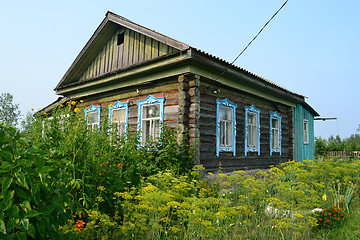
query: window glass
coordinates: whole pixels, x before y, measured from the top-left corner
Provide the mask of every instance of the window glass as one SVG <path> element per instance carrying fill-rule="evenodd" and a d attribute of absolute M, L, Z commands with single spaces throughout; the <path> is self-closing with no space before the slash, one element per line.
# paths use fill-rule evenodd
<path fill-rule="evenodd" d="M 160 117 L 160 104 L 154 104 L 150 105 L 147 105 L 143 106 L 143 115 L 142 115 L 144 119 L 151 118 L 156 118 Z"/>
<path fill-rule="evenodd" d="M 247 131 L 248 131 L 247 136 L 247 146 L 250 148 L 256 148 L 257 146 L 257 115 L 256 113 L 248 112 Z"/>
<path fill-rule="evenodd" d="M 309 124 L 307 119 L 304 119 L 303 122 L 303 132 L 304 144 L 308 144 L 309 142 Z"/>
<path fill-rule="evenodd" d="M 260 155 L 260 146 L 259 142 L 260 138 L 260 114 L 261 110 L 256 108 L 254 105 L 249 106 L 245 106 L 245 138 L 244 153 L 246 157 L 248 152 L 257 152 L 258 155 Z"/>
<path fill-rule="evenodd" d="M 271 157 L 272 153 L 279 153 L 280 156 L 281 154 L 281 122 L 282 116 L 277 113 L 278 112 L 272 112 L 274 113 L 270 113 L 270 155 Z"/>
<path fill-rule="evenodd" d="M 160 132 L 160 103 L 155 104 L 147 105 L 142 106 L 142 117 L 143 115 L 142 124 L 142 143 L 144 143 L 149 140 L 154 140 L 156 141 L 159 136 Z"/>
<path fill-rule="evenodd" d="M 121 108 L 123 109 L 115 109 L 111 111 L 113 111 L 112 114 L 112 121 L 125 122 L 126 116 L 125 108 Z"/>
<path fill-rule="evenodd" d="M 223 106 L 219 106 L 220 130 L 220 147 L 230 147 L 232 146 L 233 126 L 233 112 L 232 108 Z"/>
<path fill-rule="evenodd" d="M 98 112 L 90 112 L 88 118 L 88 124 L 93 124 L 98 123 Z"/>
<path fill-rule="evenodd" d="M 161 129 L 160 127 L 163 122 L 164 114 L 164 107 L 165 97 L 160 97 L 156 98 L 151 95 L 149 95 L 146 99 L 137 101 L 138 109 L 138 129 L 140 132 L 139 140 L 143 146 L 147 140 L 151 140 L 158 141 L 159 136 L 160 138 Z"/>
<path fill-rule="evenodd" d="M 117 131 L 119 135 L 122 135 L 126 133 L 126 109 L 124 108 L 120 108 L 122 109 L 113 109 L 112 112 L 112 120 L 111 118 L 112 127 Z"/>
<path fill-rule="evenodd" d="M 235 113 L 237 105 L 231 102 L 227 98 L 221 100 L 217 99 L 216 102 L 217 106 L 216 119 L 216 156 L 219 156 L 219 152 L 232 152 L 234 157 L 236 154 L 236 124 Z"/>

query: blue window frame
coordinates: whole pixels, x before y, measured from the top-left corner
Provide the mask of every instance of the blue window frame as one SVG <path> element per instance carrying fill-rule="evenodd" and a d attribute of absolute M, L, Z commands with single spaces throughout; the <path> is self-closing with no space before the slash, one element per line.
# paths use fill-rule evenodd
<path fill-rule="evenodd" d="M 160 136 L 161 130 L 161 125 L 164 119 L 164 104 L 165 98 L 163 97 L 156 98 L 151 95 L 149 95 L 145 100 L 141 100 L 137 101 L 138 109 L 138 129 L 140 133 L 139 138 L 141 145 L 144 145 L 146 141 L 151 140 L 157 141 Z"/>
<path fill-rule="evenodd" d="M 111 106 L 108 106 L 109 114 L 109 131 L 114 130 L 121 136 L 126 135 L 128 131 L 128 102 L 124 102 L 116 101 L 116 103 Z"/>
<path fill-rule="evenodd" d="M 236 154 L 236 112 L 237 104 L 231 103 L 227 98 L 222 100 L 216 100 L 216 156 L 218 157 L 220 152 L 232 152 L 234 157 Z"/>
<path fill-rule="evenodd" d="M 248 152 L 257 152 L 259 156 L 260 154 L 260 110 L 258 109 L 253 105 L 252 106 L 243 108 L 245 109 L 245 148 L 244 153 L 246 157 Z"/>
<path fill-rule="evenodd" d="M 270 113 L 270 156 L 275 152 L 280 154 L 281 156 L 281 122 L 282 116 L 280 115 L 276 112 L 272 113 Z"/>
<path fill-rule="evenodd" d="M 91 105 L 89 108 L 85 109 L 84 110 L 85 114 L 85 118 L 88 126 L 88 129 L 92 130 L 96 130 L 100 131 L 101 125 L 101 106 L 97 106 Z"/>

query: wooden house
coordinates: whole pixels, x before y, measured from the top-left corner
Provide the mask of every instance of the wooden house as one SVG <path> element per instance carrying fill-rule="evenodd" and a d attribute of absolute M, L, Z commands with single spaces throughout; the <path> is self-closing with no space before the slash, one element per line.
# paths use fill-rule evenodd
<path fill-rule="evenodd" d="M 209 171 L 217 169 L 220 163 L 224 170 L 260 168 L 294 159 L 300 161 L 314 156 L 314 135 L 313 118 L 319 114 L 305 102 L 304 97 L 242 68 L 231 64 L 210 54 L 137 24 L 108 11 L 106 16 L 56 87 L 56 94 L 64 96 L 44 110 L 68 100 L 84 100 L 85 116 L 91 115 L 87 124 L 92 128 L 102 128 L 101 119 L 108 118 L 111 124 L 115 124 L 120 133 L 137 129 L 141 130 L 141 142 L 145 141 L 151 137 L 156 137 L 160 134 L 159 126 L 163 123 L 177 129 L 179 139 L 183 139 L 186 133 L 191 144 L 197 148 L 195 163 L 200 163 Z"/>

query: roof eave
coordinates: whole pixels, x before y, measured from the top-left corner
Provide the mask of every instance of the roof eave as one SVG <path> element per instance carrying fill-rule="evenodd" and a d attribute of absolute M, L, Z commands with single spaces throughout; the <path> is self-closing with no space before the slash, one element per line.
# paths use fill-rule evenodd
<path fill-rule="evenodd" d="M 83 57 L 88 50 L 94 43 L 97 38 L 106 25 L 110 22 L 130 29 L 137 32 L 141 33 L 158 41 L 168 45 L 177 49 L 181 51 L 188 49 L 190 46 L 181 42 L 166 36 L 155 31 L 135 23 L 125 18 L 115 14 L 111 12 L 107 12 L 104 19 L 95 31 L 84 47 L 78 55 L 70 67 L 57 85 L 54 90 L 57 91 L 63 84 L 71 74 L 76 68 L 76 67 L 81 61 Z"/>
<path fill-rule="evenodd" d="M 317 113 L 315 109 L 310 106 L 309 104 L 304 101 L 304 102 L 301 103 L 303 107 L 309 111 L 314 117 L 316 117 L 320 116 L 319 113 Z"/>
<path fill-rule="evenodd" d="M 300 103 L 304 102 L 305 97 L 301 94 L 295 93 L 270 81 L 248 71 L 242 68 L 235 65 L 231 65 L 231 64 L 221 59 L 215 57 L 211 55 L 197 49 L 192 48 L 191 58 L 201 63 L 206 65 L 211 66 L 211 68 L 215 69 L 219 72 L 219 76 L 226 68 L 228 70 L 221 76 L 225 77 L 229 77 L 244 81 L 253 86 L 255 86 L 264 90 L 273 92 L 274 94 L 278 94 L 295 102 Z"/>

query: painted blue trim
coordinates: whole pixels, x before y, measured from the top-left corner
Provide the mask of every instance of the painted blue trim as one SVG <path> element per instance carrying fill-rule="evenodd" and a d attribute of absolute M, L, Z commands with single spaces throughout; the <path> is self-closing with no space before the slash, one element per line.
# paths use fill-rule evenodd
<path fill-rule="evenodd" d="M 124 102 L 116 101 L 114 105 L 113 103 L 113 106 L 108 106 L 109 116 L 109 132 L 111 131 L 112 117 L 112 110 L 116 109 L 120 109 L 125 108 L 125 122 L 126 136 L 128 133 L 128 107 L 129 103 L 128 102 Z"/>
<path fill-rule="evenodd" d="M 98 126 L 99 130 L 98 128 L 99 132 L 101 128 L 101 106 L 97 106 L 91 105 L 89 108 L 85 109 L 84 108 L 86 122 L 88 125 L 88 117 L 89 113 L 98 111 Z"/>
<path fill-rule="evenodd" d="M 221 100 L 216 99 L 216 134 L 216 156 L 219 157 L 219 153 L 222 152 L 233 152 L 233 156 L 236 156 L 236 112 L 237 104 L 233 103 L 231 103 L 228 98 Z M 232 138 L 232 147 L 220 147 L 220 123 L 219 108 L 220 104 L 222 106 L 228 107 L 232 109 L 233 116 L 232 123 L 233 134 Z"/>
<path fill-rule="evenodd" d="M 279 153 L 280 156 L 281 154 L 281 138 L 282 140 L 281 133 L 281 122 L 282 116 L 277 113 L 277 111 L 276 111 L 273 113 L 268 114 L 270 115 L 270 156 L 272 156 L 272 153 L 275 152 Z M 279 149 L 273 149 L 272 146 L 272 137 L 273 139 L 272 130 L 272 120 L 273 118 L 278 119 L 279 123 L 279 141 Z"/>
<path fill-rule="evenodd" d="M 165 97 L 160 97 L 156 98 L 151 95 L 149 95 L 146 99 L 137 101 L 138 109 L 138 125 L 139 137 L 139 141 L 142 145 L 143 143 L 141 142 L 142 138 L 142 134 L 141 129 L 142 129 L 141 125 L 142 119 L 142 106 L 144 105 L 151 104 L 160 103 L 160 122 L 163 123 L 164 117 L 164 107 Z M 162 133 L 162 128 L 161 131 Z"/>
<path fill-rule="evenodd" d="M 247 156 L 247 152 L 257 152 L 260 157 L 260 114 L 261 110 L 256 108 L 254 105 L 249 106 L 251 107 L 244 107 L 245 111 L 245 132 L 244 151 L 244 155 Z M 247 120 L 248 112 L 255 113 L 257 116 L 257 147 L 255 148 L 248 148 L 247 145 L 247 133 L 248 135 L 247 128 Z"/>

